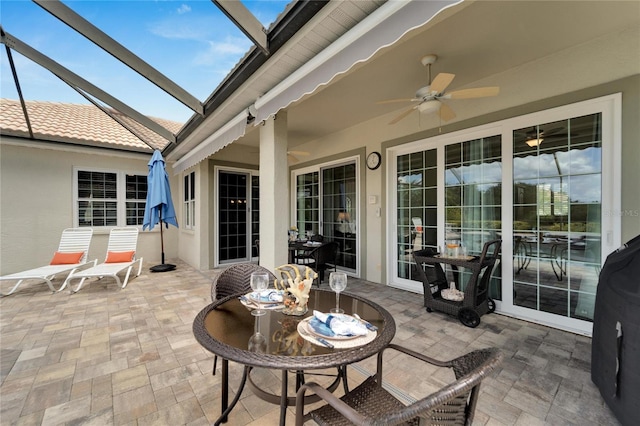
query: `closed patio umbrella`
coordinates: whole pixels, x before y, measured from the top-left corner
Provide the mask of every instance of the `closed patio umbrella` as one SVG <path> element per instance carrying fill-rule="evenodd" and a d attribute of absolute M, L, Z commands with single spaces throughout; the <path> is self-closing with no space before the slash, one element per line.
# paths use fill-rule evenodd
<path fill-rule="evenodd" d="M 167 228 L 170 223 L 178 228 L 175 211 L 172 201 L 168 176 L 165 169 L 165 162 L 160 151 L 156 149 L 148 164 L 149 168 L 147 194 L 145 210 L 143 222 L 143 230 L 147 229 L 152 230 L 155 225 L 160 223 L 160 227 L 162 258 L 162 264 L 154 266 L 149 269 L 153 272 L 165 272 L 175 269 L 175 265 L 169 264 L 165 264 L 165 258 L 163 238 L 163 222 Z"/>

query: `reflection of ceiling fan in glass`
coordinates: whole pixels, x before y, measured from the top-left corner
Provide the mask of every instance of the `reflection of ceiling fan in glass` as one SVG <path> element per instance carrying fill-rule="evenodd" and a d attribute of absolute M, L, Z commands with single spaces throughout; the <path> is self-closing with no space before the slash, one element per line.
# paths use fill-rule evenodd
<path fill-rule="evenodd" d="M 499 91 L 499 87 L 485 87 L 466 89 L 449 92 L 445 92 L 446 88 L 451 84 L 456 74 L 440 73 L 431 81 L 431 66 L 437 59 L 436 55 L 431 54 L 425 56 L 421 59 L 421 63 L 427 67 L 428 75 L 429 85 L 422 87 L 417 90 L 414 98 L 408 99 L 395 99 L 377 102 L 379 104 L 403 102 L 416 102 L 417 104 L 407 109 L 392 120 L 389 124 L 394 124 L 401 120 L 410 114 L 413 110 L 417 110 L 421 113 L 432 113 L 437 112 L 442 120 L 447 121 L 455 118 L 455 113 L 443 100 L 467 99 L 494 96 L 498 95 Z"/>
<path fill-rule="evenodd" d="M 520 134 L 520 139 L 530 147 L 536 147 L 541 145 L 546 138 L 546 140 L 553 139 L 565 139 L 570 136 L 576 136 L 576 135 L 567 133 L 565 127 L 557 127 L 547 130 L 539 126 L 532 126 L 531 129 L 524 132 L 515 132 Z"/>

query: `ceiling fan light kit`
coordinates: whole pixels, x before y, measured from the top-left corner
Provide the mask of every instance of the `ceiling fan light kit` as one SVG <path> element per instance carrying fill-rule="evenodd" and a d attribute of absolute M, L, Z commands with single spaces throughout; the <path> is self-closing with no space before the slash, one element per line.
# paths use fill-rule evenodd
<path fill-rule="evenodd" d="M 438 100 L 432 99 L 433 100 L 428 100 L 418 105 L 417 108 L 421 113 L 431 113 L 435 112 L 439 110 L 441 106 L 441 104 Z"/>
<path fill-rule="evenodd" d="M 394 124 L 407 116 L 415 109 L 420 113 L 439 113 L 440 119 L 444 121 L 448 121 L 455 118 L 455 114 L 451 108 L 441 100 L 445 99 L 450 100 L 476 98 L 494 96 L 498 95 L 499 91 L 499 87 L 485 87 L 466 89 L 446 93 L 445 90 L 451 83 L 455 77 L 455 74 L 445 73 L 439 73 L 432 81 L 431 76 L 431 65 L 437 61 L 437 55 L 433 54 L 429 54 L 422 57 L 420 62 L 427 68 L 429 85 L 418 88 L 413 99 L 397 99 L 378 102 L 380 104 L 400 102 L 415 102 L 419 103 L 406 109 L 389 122 L 389 124 Z"/>
<path fill-rule="evenodd" d="M 529 139 L 524 142 L 530 147 L 536 147 L 540 145 L 543 141 L 545 139 L 539 138 L 535 138 L 537 139 Z"/>

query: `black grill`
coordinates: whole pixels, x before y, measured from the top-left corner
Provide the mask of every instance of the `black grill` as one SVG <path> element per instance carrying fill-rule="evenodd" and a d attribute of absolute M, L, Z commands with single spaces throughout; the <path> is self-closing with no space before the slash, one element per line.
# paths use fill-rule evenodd
<path fill-rule="evenodd" d="M 591 373 L 592 380 L 599 389 L 604 400 L 618 419 L 624 425 L 640 425 L 640 410 L 638 406 L 640 399 L 640 235 L 608 256 L 599 277 L 594 316 L 592 348 Z"/>

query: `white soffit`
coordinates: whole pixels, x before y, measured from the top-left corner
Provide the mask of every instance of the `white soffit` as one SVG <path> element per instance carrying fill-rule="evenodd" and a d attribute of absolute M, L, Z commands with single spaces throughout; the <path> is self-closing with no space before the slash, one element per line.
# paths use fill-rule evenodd
<path fill-rule="evenodd" d="M 255 102 L 256 114 L 255 126 L 305 95 L 312 93 L 320 86 L 328 83 L 336 76 L 347 71 L 356 64 L 367 60 L 382 48 L 392 45 L 409 31 L 427 23 L 442 10 L 462 2 L 462 0 L 434 1 L 413 0 L 408 2 L 404 1 L 389 1 L 375 11 L 343 36 L 278 84 Z"/>
<path fill-rule="evenodd" d="M 208 137 L 182 158 L 172 165 L 174 174 L 178 174 L 192 167 L 234 141 L 244 136 L 247 123 L 248 111 L 244 110 L 239 114 L 214 133 Z"/>

